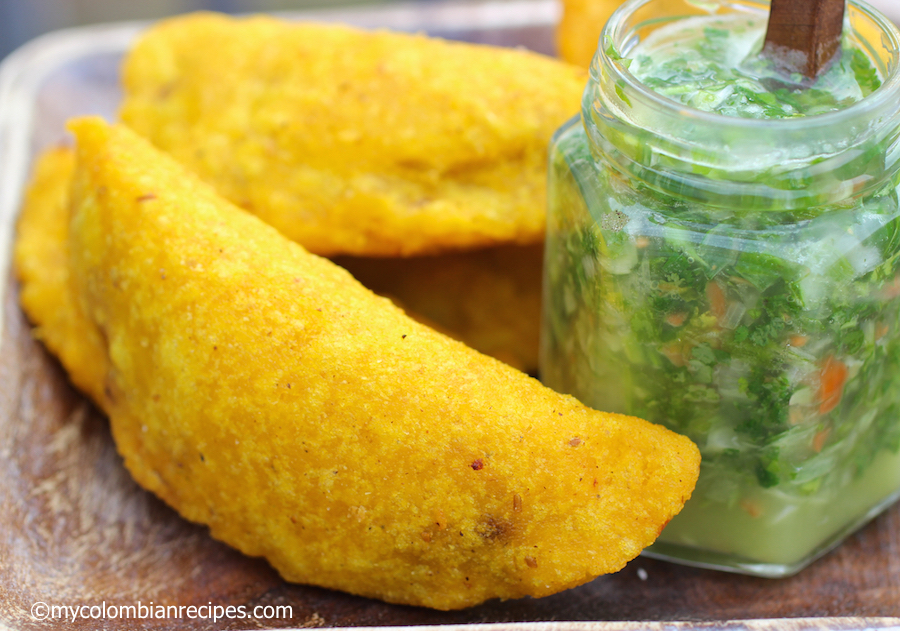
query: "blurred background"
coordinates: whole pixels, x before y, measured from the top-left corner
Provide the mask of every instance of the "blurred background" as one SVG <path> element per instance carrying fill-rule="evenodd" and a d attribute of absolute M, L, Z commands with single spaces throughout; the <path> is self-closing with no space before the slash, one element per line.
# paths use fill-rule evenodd
<path fill-rule="evenodd" d="M 432 2 L 440 0 L 0 0 L 0 59 L 22 44 L 43 33 L 67 27 L 93 23 L 125 20 L 150 19 L 195 10 L 212 10 L 232 13 L 249 12 L 261 12 L 345 7 L 356 5 L 371 5 L 402 1 L 409 2 Z M 878 8 L 900 25 L 900 0 L 869 0 L 870 4 Z"/>
<path fill-rule="evenodd" d="M 0 0 L 0 59 L 25 42 L 45 32 L 73 26 L 110 21 L 151 19 L 195 10 L 211 10 L 231 13 L 300 10 L 314 8 L 333 8 L 345 6 L 383 4 L 397 0 Z M 413 0 L 423 2 L 433 0 Z"/>

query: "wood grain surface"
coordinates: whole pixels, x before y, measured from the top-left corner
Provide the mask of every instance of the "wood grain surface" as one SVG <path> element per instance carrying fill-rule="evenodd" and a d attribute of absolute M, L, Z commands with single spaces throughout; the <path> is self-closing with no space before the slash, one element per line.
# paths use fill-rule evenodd
<path fill-rule="evenodd" d="M 11 282 L 5 294 L 4 328 L 0 342 L 0 600 L 0 629 L 228 629 L 500 623 L 546 621 L 631 621 L 629 625 L 600 625 L 604 629 L 755 629 L 754 625 L 725 621 L 762 619 L 759 629 L 849 629 L 900 626 L 899 620 L 875 620 L 900 614 L 900 509 L 893 507 L 830 554 L 793 578 L 774 580 L 719 573 L 638 558 L 619 573 L 549 598 L 489 603 L 469 610 L 445 613 L 378 602 L 318 588 L 285 583 L 261 560 L 247 558 L 210 538 L 205 528 L 186 522 L 131 480 L 116 452 L 106 419 L 69 385 L 60 367 L 31 336 L 30 327 L 18 307 L 16 284 Z M 186 605 L 291 605 L 293 617 L 273 620 L 102 620 L 39 622 L 30 616 L 30 607 L 37 601 L 58 605 L 143 604 Z M 541 625 L 535 630 L 576 631 L 585 625 Z M 647 623 L 654 621 L 682 621 L 679 625 Z M 782 618 L 810 618 L 789 623 Z"/>

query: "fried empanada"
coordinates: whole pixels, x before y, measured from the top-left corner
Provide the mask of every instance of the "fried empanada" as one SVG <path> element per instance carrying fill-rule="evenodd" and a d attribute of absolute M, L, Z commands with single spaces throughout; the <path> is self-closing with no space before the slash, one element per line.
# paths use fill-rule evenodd
<path fill-rule="evenodd" d="M 537 374 L 541 307 L 541 291 L 543 244 L 526 246 L 500 246 L 450 254 L 402 258 L 375 258 L 339 257 L 334 260 L 364 285 L 379 294 L 387 296 L 411 313 L 475 349 L 530 374 Z"/>
<path fill-rule="evenodd" d="M 555 129 L 578 112 L 587 72 L 554 59 L 523 50 L 452 42 L 418 35 L 380 31 L 371 32 L 333 24 L 290 23 L 263 16 L 240 19 L 205 13 L 169 19 L 151 28 L 133 47 L 123 65 L 123 121 L 195 172 L 229 200 L 256 215 L 317 255 L 391 256 L 425 254 L 509 243 L 540 243 L 544 234 L 547 144 Z"/>
<path fill-rule="evenodd" d="M 75 166 L 75 155 L 71 148 L 60 146 L 44 152 L 36 159 L 17 228 L 17 237 L 13 246 L 13 257 L 16 273 L 21 284 L 19 298 L 23 309 L 37 323 L 32 333 L 66 366 L 72 383 L 96 401 L 102 400 L 104 382 L 108 367 L 105 349 L 98 330 L 88 322 L 74 293 L 70 277 L 68 241 L 69 226 L 70 185 Z"/>
<path fill-rule="evenodd" d="M 411 320 L 392 303 L 371 293 L 335 264 L 311 254 L 264 223 L 220 198 L 213 190 L 129 130 L 91 117 L 70 124 L 78 140 L 70 209 L 50 203 L 66 230 L 44 230 L 33 219 L 42 196 L 30 196 L 20 223 L 16 261 L 24 291 L 46 298 L 24 304 L 51 349 L 62 347 L 69 335 L 97 341 L 97 357 L 61 356 L 64 366 L 109 415 L 116 444 L 134 478 L 191 520 L 209 525 L 212 535 L 251 555 L 264 556 L 288 579 L 403 603 L 451 610 L 493 598 L 547 595 L 619 569 L 649 544 L 689 497 L 700 466 L 696 447 L 684 437 L 636 418 L 594 411 L 503 364 Z M 59 310 L 73 315 L 69 325 L 57 327 Z"/>
<path fill-rule="evenodd" d="M 364 285 L 379 294 L 390 298 L 414 318 L 482 352 L 530 374 L 536 374 L 538 366 L 538 344 L 540 317 L 542 244 L 530 246 L 502 246 L 450 254 L 404 258 L 377 258 L 339 257 L 334 261 L 349 271 Z M 66 289 L 68 266 L 56 263 L 48 265 L 45 260 L 66 260 L 65 241 L 67 226 L 59 217 L 69 202 L 69 189 L 74 167 L 74 154 L 71 148 L 59 147 L 39 157 L 29 195 L 28 206 L 34 209 L 23 216 L 23 222 L 32 222 L 33 226 L 22 226 L 22 231 L 39 230 L 56 231 L 53 239 L 19 240 L 18 247 L 45 248 L 40 251 L 21 253 L 20 258 L 27 265 L 20 271 L 28 281 L 21 299 L 32 310 L 52 314 L 58 321 L 47 326 L 53 330 L 65 326 L 76 329 L 79 325 L 69 309 L 52 310 L 46 304 L 58 302 L 57 294 Z M 83 365 L 96 353 L 97 345 L 76 335 L 68 334 L 60 337 L 61 345 L 53 348 L 54 353 L 72 356 L 73 363 Z M 93 377 L 78 384 L 82 387 L 100 381 Z M 41 278 L 41 274 L 56 274 L 53 278 Z M 42 328 L 35 333 L 40 338 Z"/>
<path fill-rule="evenodd" d="M 612 14 L 626 0 L 562 0 L 562 15 L 556 31 L 556 43 L 559 56 L 567 62 L 588 69 L 600 42 L 601 31 Z M 654 10 L 683 10 L 684 0 L 659 0 L 653 4 Z M 640 14 L 644 18 L 650 18 L 654 16 Z"/>

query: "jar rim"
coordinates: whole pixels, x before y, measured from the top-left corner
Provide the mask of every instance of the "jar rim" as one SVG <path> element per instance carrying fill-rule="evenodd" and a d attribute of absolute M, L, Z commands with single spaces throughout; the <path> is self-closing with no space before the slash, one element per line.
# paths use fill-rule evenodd
<path fill-rule="evenodd" d="M 889 108 L 896 108 L 900 98 L 900 29 L 881 13 L 866 3 L 848 0 L 848 4 L 869 19 L 878 28 L 883 42 L 886 35 L 893 57 L 893 68 L 883 79 L 882 85 L 866 97 L 842 109 L 810 116 L 775 119 L 762 119 L 738 117 L 697 109 L 668 98 L 656 92 L 641 82 L 621 63 L 607 53 L 605 42 L 612 41 L 617 47 L 629 33 L 626 29 L 628 17 L 642 7 L 658 0 L 627 0 L 613 12 L 601 32 L 598 48 L 591 66 L 591 81 L 598 81 L 598 64 L 601 60 L 612 75 L 611 80 L 625 82 L 632 96 L 636 96 L 659 111 L 677 111 L 680 116 L 685 116 L 706 125 L 736 127 L 745 127 L 749 130 L 771 129 L 776 126 L 779 130 L 826 128 L 856 117 L 868 119 L 876 117 Z M 719 0 L 721 6 L 734 5 L 726 1 Z M 761 6 L 767 6 L 768 2 L 753 1 Z"/>

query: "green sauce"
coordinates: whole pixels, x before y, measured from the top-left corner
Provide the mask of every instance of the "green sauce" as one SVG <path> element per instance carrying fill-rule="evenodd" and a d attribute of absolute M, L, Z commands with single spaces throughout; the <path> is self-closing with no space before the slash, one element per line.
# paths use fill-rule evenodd
<path fill-rule="evenodd" d="M 660 536 L 657 553 L 768 575 L 792 573 L 898 494 L 900 480 L 900 174 L 885 167 L 898 133 L 860 144 L 851 159 L 825 170 L 819 157 L 798 159 L 790 175 L 771 190 L 800 194 L 826 180 L 847 191 L 839 201 L 778 206 L 779 197 L 747 197 L 732 205 L 709 201 L 712 188 L 697 188 L 687 179 L 676 192 L 659 184 L 669 154 L 652 146 L 659 139 L 640 127 L 614 138 L 607 128 L 609 162 L 600 159 L 580 119 L 559 130 L 552 145 L 546 261 L 542 380 L 594 407 L 636 415 L 672 428 L 696 441 L 702 452 L 701 478 L 691 500 Z M 871 94 L 882 81 L 866 55 L 851 46 L 814 84 L 777 76 L 769 63 L 759 58 L 765 21 L 745 16 L 688 19 L 661 28 L 629 53 L 628 70 L 653 90 L 688 107 L 733 117 L 781 120 L 842 110 Z M 701 153 L 695 171 L 714 183 L 733 174 Z M 734 176 L 741 181 L 772 183 L 774 168 L 753 171 L 752 165 Z M 856 192 L 854 187 L 873 180 L 883 184 Z"/>
<path fill-rule="evenodd" d="M 680 21 L 656 31 L 628 54 L 629 70 L 645 85 L 661 95 L 700 110 L 730 116 L 767 119 L 775 119 L 814 115 L 842 109 L 864 98 L 880 86 L 881 81 L 866 55 L 861 50 L 847 46 L 839 57 L 812 83 L 800 75 L 785 76 L 776 69 L 774 63 L 760 55 L 765 33 L 765 19 L 743 15 L 733 15 L 728 17 L 699 17 Z"/>

